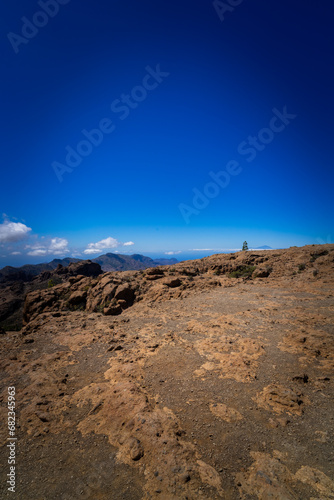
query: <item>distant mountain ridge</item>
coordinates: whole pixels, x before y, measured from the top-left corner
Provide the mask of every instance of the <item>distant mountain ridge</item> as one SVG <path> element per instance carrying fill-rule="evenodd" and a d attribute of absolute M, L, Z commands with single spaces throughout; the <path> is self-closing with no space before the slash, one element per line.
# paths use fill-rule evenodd
<path fill-rule="evenodd" d="M 165 259 L 152 259 L 146 256 L 138 254 L 128 255 L 108 253 L 90 260 L 99 264 L 104 272 L 134 270 L 141 270 L 150 267 L 156 267 L 162 265 L 171 265 L 176 263 L 179 261 L 175 258 Z M 85 259 L 67 257 L 63 259 L 53 259 L 50 263 L 34 264 L 29 264 L 19 267 L 6 266 L 0 270 L 0 282 L 13 281 L 30 281 L 39 274 L 45 271 L 52 271 L 56 269 L 59 264 L 65 267 L 72 263 L 80 262 Z"/>

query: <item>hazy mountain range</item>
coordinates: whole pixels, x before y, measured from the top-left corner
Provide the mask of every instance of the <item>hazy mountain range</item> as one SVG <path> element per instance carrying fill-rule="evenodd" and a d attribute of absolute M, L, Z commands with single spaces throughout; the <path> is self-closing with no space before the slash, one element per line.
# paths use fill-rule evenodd
<path fill-rule="evenodd" d="M 107 253 L 91 260 L 94 262 L 98 263 L 104 272 L 113 271 L 139 270 L 151 267 L 155 267 L 161 265 L 170 265 L 178 262 L 176 258 L 160 259 L 152 259 L 149 257 L 138 254 L 130 255 Z M 53 259 L 50 263 L 34 264 L 29 264 L 18 267 L 7 266 L 1 269 L 0 270 L 0 282 L 9 281 L 7 280 L 14 281 L 20 280 L 25 281 L 29 281 L 44 271 L 53 271 L 60 264 L 65 267 L 66 266 L 73 262 L 79 262 L 85 260 L 68 257 L 61 259 Z"/>

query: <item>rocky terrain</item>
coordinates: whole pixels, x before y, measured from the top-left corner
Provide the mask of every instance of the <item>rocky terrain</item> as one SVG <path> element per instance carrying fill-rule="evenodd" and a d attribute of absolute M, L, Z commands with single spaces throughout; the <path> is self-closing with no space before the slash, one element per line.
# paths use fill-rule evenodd
<path fill-rule="evenodd" d="M 82 260 L 73 258 L 55 259 L 48 263 L 32 265 L 25 265 L 19 268 L 7 266 L 0 270 L 0 327 L 9 330 L 20 330 L 23 325 L 23 307 L 26 295 L 30 292 L 36 290 L 42 290 L 49 287 L 50 285 L 59 284 L 66 281 L 69 275 L 81 274 L 87 276 L 100 274 L 104 271 L 140 270 L 152 267 L 176 263 L 177 259 L 153 259 L 139 254 L 127 255 L 109 253 L 85 262 L 93 263 L 88 274 L 82 270 Z"/>
<path fill-rule="evenodd" d="M 284 250 L 253 251 L 217 255 L 194 261 L 136 271 L 102 273 L 89 262 L 84 269 L 64 268 L 61 281 L 46 289 L 29 292 L 24 303 L 24 326 L 21 331 L 1 333 L 1 460 L 0 497 L 10 498 L 6 483 L 8 451 L 7 406 L 8 386 L 16 386 L 17 424 L 16 497 L 22 499 L 120 499 L 130 500 L 149 499 L 179 500 L 216 499 L 334 499 L 334 385 L 333 289 L 334 279 L 334 245 L 318 245 Z"/>

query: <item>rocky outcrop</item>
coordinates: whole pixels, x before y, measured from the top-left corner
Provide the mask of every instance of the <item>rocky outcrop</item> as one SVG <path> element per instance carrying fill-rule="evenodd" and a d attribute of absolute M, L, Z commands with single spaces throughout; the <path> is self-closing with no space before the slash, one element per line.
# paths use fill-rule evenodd
<path fill-rule="evenodd" d="M 180 286 L 181 284 L 181 282 L 179 278 L 173 277 L 168 277 L 170 278 L 166 278 L 162 283 L 170 288 L 175 288 Z"/>
<path fill-rule="evenodd" d="M 70 263 L 66 268 L 59 262 L 55 270 L 43 270 L 39 275 L 35 277 L 31 275 L 27 281 L 16 281 L 0 284 L 0 321 L 8 330 L 19 329 L 22 327 L 22 321 L 27 322 L 32 315 L 34 316 L 42 311 L 45 306 L 49 310 L 58 299 L 62 295 L 55 292 L 54 287 L 68 283 L 73 284 L 73 292 L 77 290 L 75 284 L 88 277 L 93 278 L 103 274 L 100 265 L 89 260 Z M 68 305 L 72 307 L 83 307 L 86 305 L 81 293 L 68 299 Z M 19 275 L 8 271 L 8 279 L 14 279 L 25 276 L 21 270 Z M 25 307 L 24 306 L 26 295 L 32 293 L 27 301 Z M 47 289 L 44 295 L 38 292 Z M 31 267 L 38 268 L 38 266 L 25 266 L 29 269 Z"/>
<path fill-rule="evenodd" d="M 117 300 L 123 300 L 130 307 L 133 303 L 135 296 L 133 289 L 127 284 L 122 284 L 117 287 L 114 298 Z"/>
<path fill-rule="evenodd" d="M 313 246 L 280 250 L 239 252 L 234 254 L 220 254 L 202 259 L 160 268 L 150 268 L 143 271 L 133 271 L 102 273 L 99 265 L 90 261 L 72 263 L 66 268 L 58 267 L 54 274 L 62 277 L 62 283 L 48 290 L 32 293 L 27 296 L 24 311 L 25 323 L 44 311 L 81 309 L 90 312 L 101 312 L 106 315 L 118 315 L 138 301 L 152 302 L 187 296 L 193 289 L 198 291 L 219 286 L 233 286 L 237 281 L 252 280 L 283 279 L 314 280 L 325 274 L 327 269 L 333 266 L 334 245 L 326 245 L 326 249 L 321 246 Z"/>
<path fill-rule="evenodd" d="M 55 274 L 65 275 L 70 276 L 74 276 L 81 275 L 89 277 L 95 277 L 103 273 L 100 265 L 90 260 L 85 260 L 87 261 L 82 261 L 68 264 L 70 265 L 64 268 L 60 263 L 55 271 Z"/>
<path fill-rule="evenodd" d="M 86 304 L 86 300 L 87 292 L 84 290 L 79 290 L 74 292 L 70 295 L 70 296 L 68 300 L 68 304 L 74 306 L 80 305 L 80 304 L 84 305 Z"/>

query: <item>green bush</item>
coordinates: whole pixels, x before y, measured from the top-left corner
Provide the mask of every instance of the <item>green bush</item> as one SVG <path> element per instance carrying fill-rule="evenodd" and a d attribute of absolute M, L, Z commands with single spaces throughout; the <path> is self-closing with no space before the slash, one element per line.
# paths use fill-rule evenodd
<path fill-rule="evenodd" d="M 51 288 L 55 286 L 55 284 L 53 280 L 51 278 L 48 282 L 48 288 Z"/>
<path fill-rule="evenodd" d="M 247 277 L 251 277 L 251 276 L 256 268 L 256 266 L 251 266 L 247 265 L 249 266 L 242 266 L 238 269 L 234 271 L 233 271 L 227 275 L 231 278 Z"/>
<path fill-rule="evenodd" d="M 298 268 L 298 272 L 303 272 L 301 271 L 305 270 L 306 266 L 304 263 L 303 264 L 299 264 Z"/>

